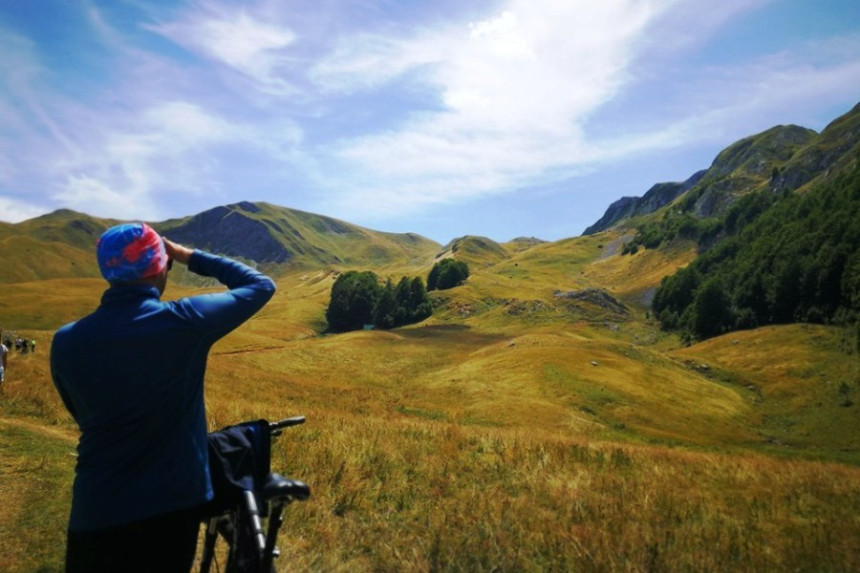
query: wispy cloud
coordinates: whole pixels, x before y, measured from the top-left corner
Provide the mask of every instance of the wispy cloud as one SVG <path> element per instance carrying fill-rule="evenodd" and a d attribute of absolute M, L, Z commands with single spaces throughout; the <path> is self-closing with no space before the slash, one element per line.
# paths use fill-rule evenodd
<path fill-rule="evenodd" d="M 152 25 L 147 28 L 162 35 L 191 51 L 211 59 L 253 79 L 261 90 L 278 94 L 296 92 L 281 70 L 289 60 L 284 50 L 296 42 L 296 34 L 289 28 L 271 23 L 255 16 L 244 7 L 212 2 L 202 3 L 202 9 L 191 10 L 177 20 L 167 23 Z"/>
<path fill-rule="evenodd" d="M 835 105 L 858 97 L 856 86 L 860 86 L 860 61 L 855 57 L 860 51 L 860 35 L 804 44 L 796 51 L 784 51 L 746 60 L 732 65 L 710 66 L 688 71 L 681 82 L 673 82 L 665 103 L 676 108 L 676 115 L 661 115 L 663 125 L 642 133 L 633 131 L 621 139 L 613 138 L 611 142 L 623 155 L 628 152 L 706 144 L 721 141 L 728 144 L 740 137 L 783 123 L 802 123 L 813 119 L 814 110 Z"/>
<path fill-rule="evenodd" d="M 260 151 L 284 159 L 289 157 L 297 136 L 285 126 L 274 135 L 265 132 L 258 126 L 235 124 L 190 102 L 176 101 L 154 105 L 132 120 L 124 119 L 99 135 L 100 139 L 93 148 L 99 152 L 86 159 L 76 158 L 74 165 L 67 165 L 62 169 L 69 174 L 55 198 L 72 208 L 82 208 L 91 213 L 124 217 L 146 217 L 152 219 L 164 215 L 163 203 L 171 196 L 194 195 L 216 197 L 223 192 L 224 165 L 233 146 Z M 101 203 L 94 204 L 95 197 L 102 197 Z"/>

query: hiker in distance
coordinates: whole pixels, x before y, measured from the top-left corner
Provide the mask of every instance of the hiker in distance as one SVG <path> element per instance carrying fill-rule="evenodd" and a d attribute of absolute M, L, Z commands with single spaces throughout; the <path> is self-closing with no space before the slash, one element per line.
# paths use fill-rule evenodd
<path fill-rule="evenodd" d="M 5 372 L 7 365 L 7 359 L 9 351 L 6 345 L 0 342 L 0 386 L 5 380 Z"/>
<path fill-rule="evenodd" d="M 81 431 L 67 534 L 66 572 L 140 571 L 188 572 L 193 564 L 202 508 L 213 496 L 208 464 L 207 437 L 203 390 L 207 355 L 212 345 L 254 315 L 272 298 L 276 287 L 270 278 L 239 262 L 164 240 L 144 222 L 114 226 L 103 233 L 96 247 L 99 269 L 109 284 L 95 312 L 58 330 L 52 343 L 50 361 L 54 384 Z M 225 291 L 166 302 L 161 300 L 173 262 L 186 265 L 191 272 L 216 279 L 226 287 Z"/>

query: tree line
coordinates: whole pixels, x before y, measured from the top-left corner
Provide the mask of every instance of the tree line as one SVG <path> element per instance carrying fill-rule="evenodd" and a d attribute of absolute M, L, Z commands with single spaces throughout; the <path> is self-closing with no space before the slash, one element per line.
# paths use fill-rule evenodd
<path fill-rule="evenodd" d="M 802 193 L 778 193 L 768 190 L 751 193 L 739 200 L 723 218 L 699 224 L 699 242 L 708 248 L 689 265 L 663 280 L 653 299 L 653 311 L 665 329 L 679 329 L 688 338 L 703 339 L 735 330 L 795 322 L 853 325 L 860 333 L 860 166 Z"/>
<path fill-rule="evenodd" d="M 376 328 L 389 329 L 422 321 L 432 315 L 432 304 L 427 290 L 442 290 L 462 284 L 469 277 L 468 264 L 450 259 L 445 259 L 434 265 L 429 274 L 427 288 L 421 277 L 402 277 L 396 285 L 389 277 L 384 282 L 372 271 L 348 271 L 339 275 L 332 286 L 330 302 L 325 315 L 330 329 L 335 332 L 357 330 L 370 326 Z"/>

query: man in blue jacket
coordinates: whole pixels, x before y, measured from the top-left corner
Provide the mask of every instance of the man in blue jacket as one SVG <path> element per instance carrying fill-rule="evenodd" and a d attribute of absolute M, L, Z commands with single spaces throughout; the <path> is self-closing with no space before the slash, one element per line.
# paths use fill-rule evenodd
<path fill-rule="evenodd" d="M 207 438 L 203 388 L 207 355 L 212 345 L 258 312 L 275 293 L 273 280 L 244 264 L 172 243 L 141 222 L 115 226 L 103 233 L 96 248 L 101 273 L 110 285 L 102 297 L 100 306 L 91 314 L 56 331 L 51 350 L 51 370 L 54 383 L 81 431 L 68 530 L 66 571 L 129 571 L 188 572 L 193 562 L 202 508 L 213 495 L 208 465 Z M 219 280 L 228 290 L 165 302 L 160 300 L 173 262 L 186 265 L 191 272 Z"/>

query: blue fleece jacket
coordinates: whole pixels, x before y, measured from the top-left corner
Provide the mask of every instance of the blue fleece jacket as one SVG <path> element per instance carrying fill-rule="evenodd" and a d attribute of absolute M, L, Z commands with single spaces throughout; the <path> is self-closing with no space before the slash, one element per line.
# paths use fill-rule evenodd
<path fill-rule="evenodd" d="M 207 356 L 212 344 L 250 318 L 268 302 L 276 290 L 273 280 L 241 263 L 195 250 L 189 261 L 188 270 L 200 275 L 215 278 L 230 290 L 163 302 L 157 288 L 145 285 L 113 285 L 104 293 L 99 307 L 93 313 L 56 331 L 51 350 L 51 371 L 55 385 L 81 430 L 69 528 L 72 532 L 98 530 L 196 506 L 212 499 L 212 487 L 208 469 L 207 434 L 203 390 Z"/>

